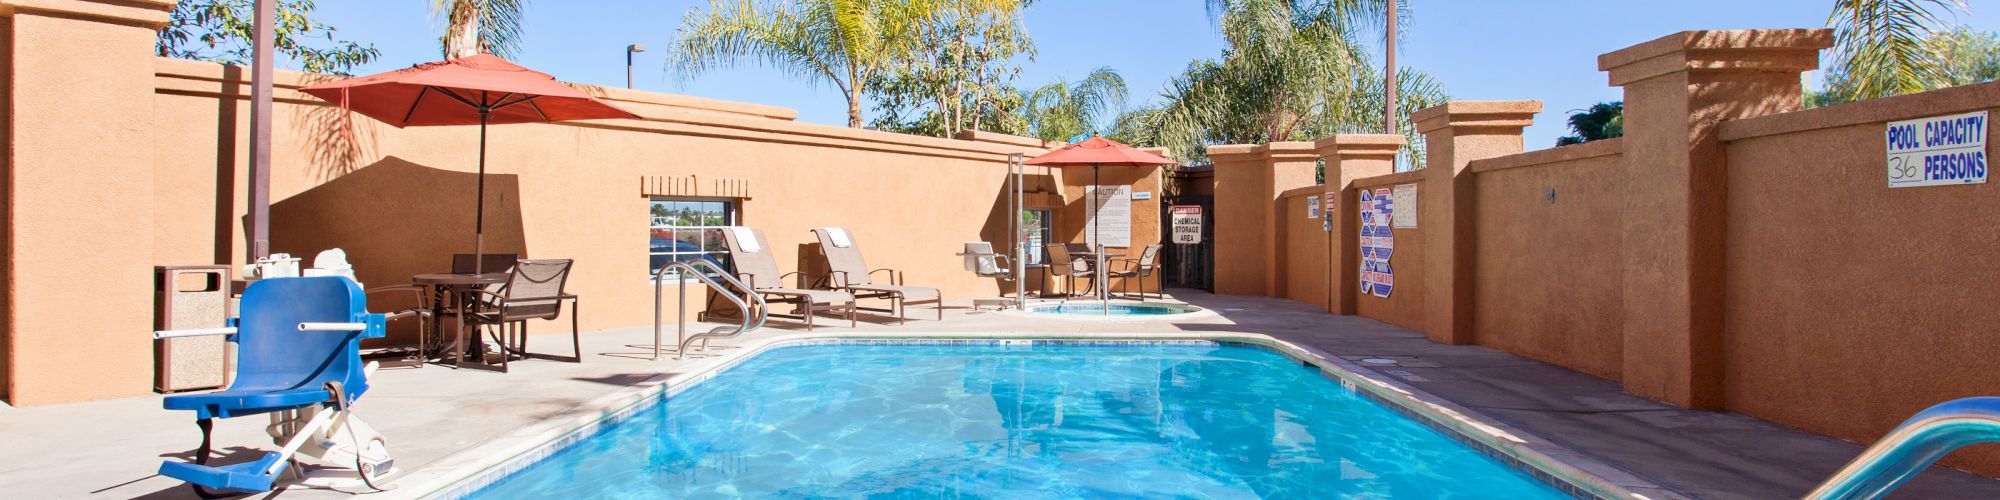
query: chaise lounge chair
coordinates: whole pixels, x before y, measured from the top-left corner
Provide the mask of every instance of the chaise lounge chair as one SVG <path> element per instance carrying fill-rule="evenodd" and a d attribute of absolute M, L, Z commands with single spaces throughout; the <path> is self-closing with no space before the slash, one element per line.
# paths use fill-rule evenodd
<path fill-rule="evenodd" d="M 827 264 L 828 274 L 820 279 L 818 285 L 852 293 L 856 299 L 883 298 L 891 300 L 891 309 L 857 308 L 870 311 L 889 313 L 895 316 L 899 325 L 905 321 L 904 309 L 909 305 L 932 304 L 937 311 L 937 319 L 942 320 L 942 292 L 936 288 L 903 286 L 903 273 L 889 268 L 869 270 L 850 232 L 837 226 L 812 230 L 820 244 L 821 253 Z M 877 284 L 872 279 L 873 273 L 888 271 L 889 284 Z"/>
<path fill-rule="evenodd" d="M 267 491 L 299 454 L 315 457 L 331 465 L 351 467 L 372 488 L 374 479 L 390 472 L 394 462 L 388 457 L 385 440 L 349 412 L 349 407 L 369 389 L 368 375 L 376 364 L 363 365 L 358 352 L 361 339 L 384 337 L 386 315 L 366 313 L 364 293 L 356 283 L 343 276 L 271 278 L 253 282 L 243 293 L 240 319 L 232 319 L 225 328 L 155 332 L 156 339 L 220 334 L 239 345 L 235 379 L 226 390 L 164 397 L 164 409 L 193 411 L 203 438 L 190 463 L 167 461 L 160 465 L 158 474 L 189 483 L 204 498 L 220 493 L 254 493 Z M 282 449 L 248 462 L 225 465 L 209 465 L 213 419 L 271 414 L 271 434 Z"/>
<path fill-rule="evenodd" d="M 758 229 L 736 226 L 727 228 L 723 233 L 730 253 L 736 277 L 755 292 L 764 295 L 769 303 L 781 303 L 796 304 L 801 308 L 799 317 L 805 324 L 808 331 L 812 330 L 814 316 L 820 311 L 845 312 L 851 327 L 855 325 L 856 298 L 852 293 L 833 290 L 816 290 L 784 287 L 785 279 L 791 276 L 802 276 L 801 272 L 780 273 L 767 241 Z"/>

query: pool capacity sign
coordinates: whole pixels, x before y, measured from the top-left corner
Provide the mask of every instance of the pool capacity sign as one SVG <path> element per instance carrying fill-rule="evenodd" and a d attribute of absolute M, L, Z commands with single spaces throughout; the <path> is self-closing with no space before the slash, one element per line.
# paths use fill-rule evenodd
<path fill-rule="evenodd" d="M 1394 248 L 1392 218 L 1394 214 L 1392 189 L 1386 187 L 1371 190 L 1360 190 L 1357 214 L 1360 219 L 1359 229 L 1360 267 L 1360 293 L 1386 298 L 1392 291 L 1394 279 L 1390 261 Z"/>
<path fill-rule="evenodd" d="M 1176 244 L 1197 244 L 1201 243 L 1202 207 L 1197 205 L 1177 205 L 1170 207 L 1171 241 Z"/>
<path fill-rule="evenodd" d="M 1982 111 L 1955 115 L 1891 122 L 1885 128 L 1887 180 L 1890 188 L 1986 183 L 1987 178 L 1986 145 L 1988 114 Z"/>

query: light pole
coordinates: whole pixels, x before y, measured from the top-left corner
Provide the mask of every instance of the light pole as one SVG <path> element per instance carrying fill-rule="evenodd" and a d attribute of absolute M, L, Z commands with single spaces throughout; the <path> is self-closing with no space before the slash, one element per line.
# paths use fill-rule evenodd
<path fill-rule="evenodd" d="M 633 88 L 633 62 L 634 54 L 646 51 L 645 50 L 644 44 L 631 44 L 626 48 L 627 62 L 627 89 Z"/>

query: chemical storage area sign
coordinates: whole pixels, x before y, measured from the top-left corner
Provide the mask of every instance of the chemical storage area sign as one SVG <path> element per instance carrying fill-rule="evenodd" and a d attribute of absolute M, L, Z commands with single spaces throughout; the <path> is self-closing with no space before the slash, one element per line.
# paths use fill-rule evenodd
<path fill-rule="evenodd" d="M 1393 289 L 1394 277 L 1390 262 L 1394 247 L 1392 221 L 1394 214 L 1394 196 L 1390 188 L 1385 187 L 1372 190 L 1361 190 L 1359 194 L 1359 206 L 1356 212 L 1360 220 L 1359 229 L 1360 267 L 1360 293 L 1387 298 Z"/>
<path fill-rule="evenodd" d="M 1987 178 L 1986 137 L 1987 111 L 1891 122 L 1885 127 L 1887 181 L 1890 188 L 1986 183 Z"/>
<path fill-rule="evenodd" d="M 1171 241 L 1176 244 L 1197 244 L 1201 243 L 1202 207 L 1198 205 L 1176 205 L 1170 207 Z"/>

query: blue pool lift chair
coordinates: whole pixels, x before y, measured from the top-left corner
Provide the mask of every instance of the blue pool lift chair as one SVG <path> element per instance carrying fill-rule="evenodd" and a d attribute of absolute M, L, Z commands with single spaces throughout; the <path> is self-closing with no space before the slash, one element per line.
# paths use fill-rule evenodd
<path fill-rule="evenodd" d="M 367 313 L 364 292 L 352 279 L 338 276 L 260 279 L 246 288 L 240 305 L 241 316 L 222 328 L 154 332 L 156 338 L 223 334 L 238 345 L 235 376 L 229 388 L 214 392 L 166 396 L 165 409 L 193 411 L 203 436 L 192 463 L 169 461 L 161 464 L 159 474 L 187 482 L 204 497 L 269 491 L 278 477 L 301 453 L 339 467 L 353 467 L 343 480 L 315 473 L 329 488 L 349 484 L 356 478 L 371 488 L 394 468 L 383 438 L 347 410 L 369 389 L 368 377 L 376 364 L 363 364 L 359 354 L 361 339 L 384 337 L 387 315 Z M 281 448 L 251 462 L 210 466 L 212 419 L 268 414 L 272 421 L 268 431 Z M 303 483 L 315 479 L 295 470 Z"/>

